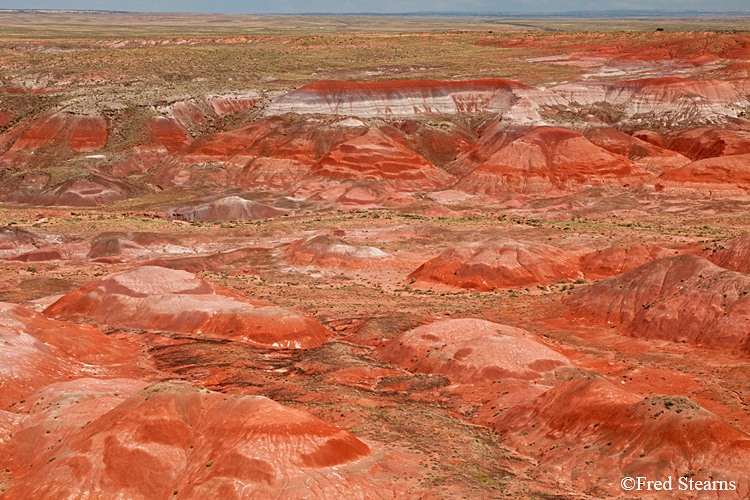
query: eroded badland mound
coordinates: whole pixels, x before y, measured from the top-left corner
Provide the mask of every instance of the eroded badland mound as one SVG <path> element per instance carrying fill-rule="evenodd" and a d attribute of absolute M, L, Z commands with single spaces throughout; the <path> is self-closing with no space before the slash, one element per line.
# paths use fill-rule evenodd
<path fill-rule="evenodd" d="M 512 287 L 536 285 L 547 285 L 559 280 L 575 279 L 581 276 L 576 257 L 564 251 L 549 245 L 501 238 L 477 243 L 470 246 L 460 247 L 447 250 L 437 257 L 425 263 L 408 276 L 417 280 L 446 284 L 457 287 L 485 291 L 501 287 Z"/>
<path fill-rule="evenodd" d="M 288 348 L 307 348 L 317 346 L 329 336 L 327 330 L 316 321 L 297 312 L 265 303 L 251 300 L 232 290 L 209 283 L 188 272 L 150 266 L 145 266 L 111 275 L 66 295 L 45 310 L 46 316 L 73 321 L 193 334 L 241 340 L 261 346 Z"/>
<path fill-rule="evenodd" d="M 659 259 L 598 283 L 575 294 L 567 303 L 576 321 L 616 327 L 639 337 L 669 340 L 675 342 L 692 342 L 704 345 L 746 349 L 748 344 L 747 327 L 750 310 L 750 276 L 721 268 L 693 254 Z"/>

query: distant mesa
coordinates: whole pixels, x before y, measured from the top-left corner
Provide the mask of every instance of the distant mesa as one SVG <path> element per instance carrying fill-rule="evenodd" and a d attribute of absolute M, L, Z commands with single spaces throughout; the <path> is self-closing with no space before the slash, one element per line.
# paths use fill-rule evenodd
<path fill-rule="evenodd" d="M 44 314 L 50 317 L 72 321 L 141 329 L 173 332 L 233 340 L 268 348 L 309 348 L 319 346 L 330 336 L 330 332 L 315 320 L 295 311 L 249 299 L 239 293 L 200 279 L 188 272 L 153 266 L 144 266 L 110 275 L 67 294 L 44 310 Z"/>
<path fill-rule="evenodd" d="M 741 80 L 731 81 L 669 77 L 659 77 L 613 82 L 580 82 L 561 85 L 553 88 L 553 92 L 565 102 L 586 108 L 599 105 L 615 112 L 620 120 L 630 121 L 637 125 L 653 123 L 687 126 L 703 123 L 723 122 L 737 117 L 740 108 L 748 104 L 747 83 Z"/>
<path fill-rule="evenodd" d="M 677 482 L 685 470 L 695 472 L 689 476 L 695 481 L 734 480 L 737 486 L 730 496 L 741 498 L 748 494 L 748 486 L 745 475 L 750 462 L 750 436 L 685 398 L 677 396 L 655 396 L 642 398 L 594 374 L 562 383 L 532 400 L 499 413 L 493 424 L 503 445 L 522 450 L 538 460 L 537 465 L 525 470 L 526 474 L 543 476 L 547 470 L 556 470 L 555 478 L 557 482 L 580 491 L 596 487 L 599 496 L 621 496 L 620 480 L 624 477 L 673 477 L 674 491 L 658 495 L 673 498 L 685 498 Z M 584 475 L 576 472 L 585 468 L 588 472 Z"/>
<path fill-rule="evenodd" d="M 438 283 L 481 291 L 488 291 L 498 287 L 513 287 L 537 285 L 545 286 L 557 281 L 582 278 L 577 257 L 565 251 L 549 245 L 505 238 L 496 238 L 472 245 L 453 248 L 426 262 L 408 276 L 419 281 Z"/>
<path fill-rule="evenodd" d="M 723 268 L 695 255 L 681 255 L 656 260 L 576 292 L 566 302 L 569 309 L 569 317 L 575 321 L 594 325 L 617 326 L 619 332 L 627 333 L 635 337 L 701 344 L 706 346 L 748 350 L 750 346 L 750 276 Z"/>
<path fill-rule="evenodd" d="M 300 239 L 286 247 L 283 251 L 284 255 L 284 260 L 294 265 L 352 269 L 385 269 L 396 266 L 400 263 L 391 255 L 375 247 L 349 244 L 339 237 L 330 235 L 319 235 L 314 237 Z"/>
<path fill-rule="evenodd" d="M 398 80 L 382 81 L 320 81 L 304 86 L 273 101 L 265 111 L 269 116 L 287 113 L 310 114 L 326 114 L 365 117 L 397 117 L 467 113 L 513 113 L 513 106 L 520 101 L 529 101 L 525 97 L 535 95 L 539 90 L 514 81 L 499 79 L 470 81 Z M 515 113 L 518 120 L 539 118 L 534 108 Z"/>
<path fill-rule="evenodd" d="M 411 371 L 444 375 L 454 382 L 468 383 L 509 378 L 527 380 L 539 379 L 556 368 L 570 363 L 566 357 L 543 345 L 525 330 L 482 320 L 466 318 L 441 321 L 415 328 L 392 339 L 379 353 L 380 358 Z"/>
<path fill-rule="evenodd" d="M 177 490 L 180 496 L 189 499 L 215 497 L 254 499 L 311 497 L 338 499 L 373 497 L 389 483 L 378 484 L 369 446 L 345 430 L 323 421 L 302 410 L 288 408 L 262 396 L 230 395 L 170 384 L 158 384 L 140 391 L 67 438 L 53 460 L 38 464 L 6 491 L 3 497 L 9 500 L 34 498 L 91 497 L 108 499 L 123 496 L 136 500 L 171 498 Z M 237 492 L 237 484 L 242 484 L 241 497 Z"/>
<path fill-rule="evenodd" d="M 654 176 L 627 158 L 610 152 L 593 144 L 580 133 L 570 130 L 552 127 L 529 127 L 505 128 L 498 123 L 485 131 L 472 149 L 459 159 L 451 170 L 460 179 L 455 188 L 472 193 L 493 195 L 509 192 L 532 194 L 581 190 L 593 186 L 633 186 L 643 183 Z"/>
<path fill-rule="evenodd" d="M 261 203 L 245 199 L 238 196 L 229 196 L 192 208 L 175 209 L 166 214 L 170 217 L 192 221 L 243 221 L 272 218 L 285 215 L 289 215 L 289 211 Z"/>

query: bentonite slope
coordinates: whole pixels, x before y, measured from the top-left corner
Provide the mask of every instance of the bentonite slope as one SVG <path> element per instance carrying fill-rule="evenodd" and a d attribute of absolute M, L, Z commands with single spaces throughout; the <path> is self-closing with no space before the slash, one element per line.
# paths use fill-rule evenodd
<path fill-rule="evenodd" d="M 426 262 L 408 276 L 416 280 L 438 283 L 484 291 L 501 287 L 509 287 L 539 285 L 547 285 L 559 280 L 575 279 L 581 276 L 577 258 L 561 249 L 544 244 L 502 238 L 498 238 L 462 247 L 453 248 Z"/>
<path fill-rule="evenodd" d="M 318 346 L 329 336 L 329 332 L 315 320 L 295 311 L 247 298 L 236 292 L 200 279 L 191 273 L 154 266 L 144 266 L 107 276 L 64 296 L 44 311 L 49 317 L 109 325 L 203 335 L 244 341 L 258 346 L 284 348 L 306 348 Z"/>
<path fill-rule="evenodd" d="M 196 499 L 218 494 L 228 498 L 244 499 L 277 498 L 337 498 L 370 497 L 384 493 L 386 498 L 395 498 L 393 489 L 378 476 L 378 464 L 369 457 L 372 448 L 348 432 L 314 417 L 306 412 L 285 407 L 264 397 L 237 395 L 231 396 L 180 386 L 159 385 L 148 388 L 132 396 L 67 438 L 56 457 L 26 475 L 24 479 L 3 495 L 8 499 L 91 497 L 106 499 L 121 498 L 123 494 L 134 499 L 166 498 L 173 496 Z"/>
<path fill-rule="evenodd" d="M 750 276 L 722 268 L 694 254 L 659 259 L 598 283 L 573 295 L 567 302 L 571 317 L 580 322 L 617 327 L 635 336 L 735 349 L 746 349 L 748 344 L 747 322 L 750 317 Z"/>

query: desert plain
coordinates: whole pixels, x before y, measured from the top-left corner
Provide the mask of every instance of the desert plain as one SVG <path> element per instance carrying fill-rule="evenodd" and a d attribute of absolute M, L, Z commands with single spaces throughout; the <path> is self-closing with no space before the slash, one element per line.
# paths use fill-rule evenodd
<path fill-rule="evenodd" d="M 614 19 L 504 19 L 488 17 L 246 16 L 0 11 L 0 499 L 455 499 L 746 498 L 750 493 L 750 36 L 747 17 Z M 624 477 L 674 478 L 709 486 L 687 491 L 627 491 L 620 482 Z"/>

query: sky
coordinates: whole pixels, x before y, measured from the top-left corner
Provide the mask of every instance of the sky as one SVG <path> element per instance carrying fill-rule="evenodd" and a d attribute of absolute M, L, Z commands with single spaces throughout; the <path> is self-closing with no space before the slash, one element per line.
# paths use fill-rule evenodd
<path fill-rule="evenodd" d="M 144 12 L 255 13 L 351 13 L 366 12 L 391 13 L 428 11 L 479 12 L 564 12 L 582 10 L 620 10 L 643 9 L 684 10 L 750 10 L 750 1 L 745 0 L 665 0 L 455 0 L 353 0 L 192 0 L 0 0 L 0 9 L 53 9 L 110 10 Z"/>

